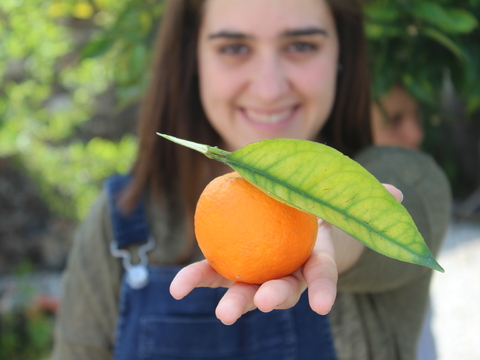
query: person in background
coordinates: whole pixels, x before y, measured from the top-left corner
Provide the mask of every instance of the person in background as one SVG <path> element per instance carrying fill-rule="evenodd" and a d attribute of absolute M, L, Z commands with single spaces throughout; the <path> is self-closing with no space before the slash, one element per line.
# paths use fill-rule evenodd
<path fill-rule="evenodd" d="M 315 249 L 303 267 L 288 276 L 258 285 L 232 283 L 215 272 L 204 259 L 196 244 L 193 229 L 193 215 L 197 199 L 208 181 L 231 170 L 191 150 L 183 148 L 157 136 L 156 131 L 231 151 L 257 140 L 286 137 L 326 143 L 358 161 L 382 182 L 390 184 L 387 188 L 409 211 L 434 255 L 438 253 L 446 228 L 450 204 L 450 190 L 446 178 L 430 157 L 417 151 L 374 146 L 371 129 L 369 81 L 361 2 L 356 0 L 172 0 L 167 2 L 162 22 L 149 86 L 139 118 L 139 141 L 137 158 L 127 176 L 111 177 L 78 231 L 63 279 L 63 294 L 56 326 L 53 360 L 160 359 L 270 359 L 413 360 L 427 301 L 431 270 L 380 255 L 328 223 L 321 220 Z"/>
<path fill-rule="evenodd" d="M 379 102 L 372 105 L 372 127 L 374 143 L 379 146 L 394 146 L 403 147 L 409 149 L 420 149 L 424 136 L 422 121 L 417 100 L 413 98 L 403 86 L 397 84 L 390 89 L 385 95 L 380 98 Z M 431 326 L 432 316 L 431 304 L 429 304 L 425 317 L 418 345 L 417 358 L 423 360 L 434 360 L 438 357 L 434 338 Z"/>
<path fill-rule="evenodd" d="M 372 105 L 372 126 L 374 143 L 380 146 L 384 145 L 405 147 L 411 149 L 420 149 L 424 136 L 421 118 L 417 101 L 413 98 L 403 86 L 396 85 L 380 98 L 379 102 Z"/>

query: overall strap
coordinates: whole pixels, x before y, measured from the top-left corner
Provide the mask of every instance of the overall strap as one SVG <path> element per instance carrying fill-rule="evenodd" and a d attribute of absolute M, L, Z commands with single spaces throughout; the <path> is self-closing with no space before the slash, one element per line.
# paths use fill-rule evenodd
<path fill-rule="evenodd" d="M 147 252 L 154 248 L 155 242 L 149 231 L 143 198 L 139 200 L 133 210 L 127 213 L 123 212 L 118 205 L 118 200 L 122 192 L 131 180 L 131 175 L 113 175 L 105 180 L 104 187 L 108 199 L 114 240 L 110 245 L 110 250 L 112 255 L 123 259 L 123 266 L 127 273 L 126 282 L 134 289 L 140 289 L 146 286 L 149 280 Z M 132 265 L 130 252 L 124 248 L 135 244 L 144 244 L 137 249 L 140 262 Z"/>
<path fill-rule="evenodd" d="M 127 214 L 121 211 L 117 204 L 120 195 L 131 180 L 131 175 L 114 175 L 106 179 L 104 186 L 108 199 L 112 223 L 114 238 L 118 248 L 123 248 L 129 245 L 135 244 L 139 244 L 147 242 L 149 237 L 149 231 L 145 212 L 145 208 L 143 199 L 139 200 L 133 210 Z"/>

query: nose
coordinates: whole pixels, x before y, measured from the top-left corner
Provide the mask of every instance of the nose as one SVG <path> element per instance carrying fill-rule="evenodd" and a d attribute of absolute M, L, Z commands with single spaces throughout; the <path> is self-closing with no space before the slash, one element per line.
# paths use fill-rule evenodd
<path fill-rule="evenodd" d="M 405 118 L 399 130 L 401 134 L 402 140 L 405 146 L 409 148 L 413 148 L 414 149 L 419 148 L 423 140 L 424 136 L 423 128 L 421 124 L 421 120 L 415 116 L 412 116 Z"/>
<path fill-rule="evenodd" d="M 254 69 L 251 73 L 251 76 L 249 89 L 252 95 L 253 95 L 264 104 L 274 103 L 280 99 L 289 91 L 290 85 L 287 74 L 287 70 L 282 62 L 282 59 L 276 53 L 267 53 L 258 56 L 254 64 Z"/>

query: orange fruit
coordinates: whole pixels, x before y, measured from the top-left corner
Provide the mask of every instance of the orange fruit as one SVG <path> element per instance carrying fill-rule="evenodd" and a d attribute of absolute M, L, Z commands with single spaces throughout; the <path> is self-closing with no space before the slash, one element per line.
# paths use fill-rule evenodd
<path fill-rule="evenodd" d="M 316 216 L 299 210 L 273 199 L 248 182 L 237 173 L 233 172 L 216 178 L 209 183 L 202 193 L 196 207 L 194 223 L 197 240 L 202 253 L 216 271 L 229 280 L 254 284 L 261 284 L 269 280 L 280 278 L 290 274 L 303 265 L 313 250 L 318 230 L 318 221 Z"/>

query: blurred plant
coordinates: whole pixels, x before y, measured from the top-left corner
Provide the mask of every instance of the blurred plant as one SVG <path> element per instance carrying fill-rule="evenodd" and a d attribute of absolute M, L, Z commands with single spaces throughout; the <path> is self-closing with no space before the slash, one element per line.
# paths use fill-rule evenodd
<path fill-rule="evenodd" d="M 54 321 L 52 316 L 42 311 L 15 311 L 0 316 L 0 359 L 5 360 L 34 360 L 47 359 L 50 351 L 51 351 L 53 326 Z"/>
<path fill-rule="evenodd" d="M 163 0 L 126 0 L 118 12 L 114 21 L 98 28 L 91 40 L 80 51 L 81 61 L 85 61 L 107 57 L 116 87 L 117 95 L 122 106 L 140 99 L 147 84 L 149 74 L 145 71 L 149 66 L 153 41 L 163 12 Z"/>
<path fill-rule="evenodd" d="M 56 310 L 55 303 L 52 299 L 46 296 L 38 296 L 29 279 L 34 269 L 31 263 L 25 261 L 20 264 L 14 275 L 16 290 L 15 298 L 12 304 L 6 308 L 2 305 L 2 311 L 0 314 L 0 360 L 34 360 L 47 359 L 51 351 L 54 322 L 54 315 Z"/>
<path fill-rule="evenodd" d="M 366 32 L 369 40 L 371 65 L 374 81 L 374 97 L 378 98 L 385 93 L 396 83 L 404 85 L 421 103 L 439 111 L 442 97 L 449 83 L 453 84 L 456 95 L 460 97 L 467 103 L 466 109 L 469 115 L 480 109 L 480 33 L 479 28 L 480 0 L 367 0 L 365 11 L 367 17 Z"/>
<path fill-rule="evenodd" d="M 147 75 L 144 71 L 149 62 L 148 45 L 162 12 L 162 4 L 157 1 L 141 0 L 1 0 L 0 5 L 0 112 L 0 156 L 17 156 L 26 168 L 36 178 L 54 210 L 74 218 L 82 217 L 97 193 L 102 179 L 111 172 L 126 172 L 135 153 L 135 138 L 130 133 L 118 141 L 97 138 L 80 140 L 76 135 L 82 124 L 91 118 L 96 107 L 96 98 L 115 84 L 120 107 L 140 98 Z"/>

